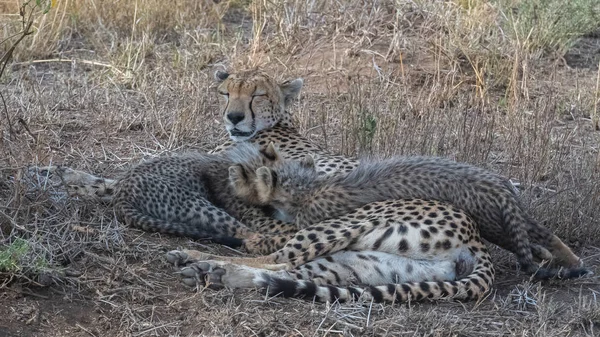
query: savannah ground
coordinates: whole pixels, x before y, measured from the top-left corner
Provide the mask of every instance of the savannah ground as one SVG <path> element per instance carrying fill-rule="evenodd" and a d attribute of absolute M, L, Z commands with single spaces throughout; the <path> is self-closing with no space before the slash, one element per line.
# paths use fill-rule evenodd
<path fill-rule="evenodd" d="M 0 82 L 0 299 L 0 336 L 472 336 L 600 336 L 600 144 L 599 115 L 600 6 L 596 0 L 559 0 L 349 1 L 151 0 L 138 1 L 56 0 L 46 15 L 30 3 L 24 16 L 33 15 L 32 33 L 18 44 Z M 577 280 L 534 283 L 516 271 L 514 257 L 499 249 L 491 249 L 498 274 L 494 289 L 481 303 L 337 304 L 317 304 L 293 299 L 267 298 L 256 290 L 192 290 L 180 284 L 174 269 L 162 258 L 168 249 L 191 248 L 224 254 L 241 254 L 209 243 L 142 232 L 117 222 L 111 208 L 102 202 L 69 198 L 57 183 L 29 173 L 30 166 L 62 164 L 111 178 L 144 159 L 171 152 L 212 149 L 226 138 L 211 74 L 221 66 L 234 71 L 259 66 L 281 79 L 304 77 L 305 87 L 293 111 L 302 134 L 333 152 L 351 156 L 366 155 L 421 154 L 443 156 L 480 165 L 503 174 L 518 182 L 527 207 L 577 252 L 597 276 Z M 1 0 L 2 54 L 21 36 L 20 1 Z"/>

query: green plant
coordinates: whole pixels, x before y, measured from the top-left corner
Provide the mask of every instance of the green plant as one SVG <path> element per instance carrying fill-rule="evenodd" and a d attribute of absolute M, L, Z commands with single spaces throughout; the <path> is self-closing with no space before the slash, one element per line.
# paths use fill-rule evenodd
<path fill-rule="evenodd" d="M 23 258 L 27 255 L 30 250 L 30 247 L 27 241 L 21 238 L 16 238 L 12 243 L 5 247 L 0 249 L 0 272 L 18 272 L 22 270 L 22 262 Z"/>
<path fill-rule="evenodd" d="M 377 130 L 377 120 L 375 116 L 367 110 L 361 109 L 358 114 L 359 124 L 358 130 L 359 153 L 372 153 L 373 147 L 373 142 L 375 138 L 375 134 Z"/>

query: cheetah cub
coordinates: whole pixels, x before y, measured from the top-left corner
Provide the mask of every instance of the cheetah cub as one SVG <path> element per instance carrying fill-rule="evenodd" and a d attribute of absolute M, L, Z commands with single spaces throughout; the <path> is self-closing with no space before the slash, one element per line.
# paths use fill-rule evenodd
<path fill-rule="evenodd" d="M 274 165 L 276 156 L 272 154 L 275 150 L 272 144 L 261 152 L 257 146 L 241 142 L 235 147 L 220 154 L 191 153 L 153 159 L 140 164 L 130 170 L 117 181 L 113 204 L 117 216 L 128 225 L 146 230 L 195 238 L 210 238 L 215 242 L 232 246 L 239 246 L 250 233 L 250 229 L 237 220 L 243 215 L 236 214 L 237 204 L 242 202 L 239 198 L 231 197 L 234 193 L 228 183 L 228 167 L 235 164 L 249 179 L 253 179 L 253 173 L 257 167 Z"/>
<path fill-rule="evenodd" d="M 193 152 L 148 160 L 130 169 L 102 192 L 110 196 L 116 214 L 119 220 L 130 226 L 149 231 L 189 237 L 196 239 L 211 239 L 215 242 L 231 246 L 239 246 L 244 244 L 246 238 L 254 234 L 251 229 L 236 219 L 243 217 L 239 211 L 244 203 L 240 198 L 236 198 L 229 184 L 228 167 L 234 165 L 251 180 L 257 167 L 273 165 L 278 158 L 273 154 L 275 150 L 272 144 L 262 151 L 256 145 L 241 143 L 235 147 L 217 154 L 210 154 Z M 66 182 L 94 182 L 89 179 L 103 180 L 88 174 L 64 167 L 50 166 L 42 169 L 49 175 L 56 175 Z M 78 184 L 71 187 L 79 188 Z"/>
<path fill-rule="evenodd" d="M 580 268 L 581 260 L 556 236 L 533 219 L 524 209 L 512 185 L 506 178 L 482 168 L 438 157 L 398 157 L 381 160 L 362 160 L 358 167 L 350 172 L 332 176 L 321 176 L 317 174 L 312 157 L 308 156 L 301 160 L 284 160 L 276 168 L 262 167 L 257 169 L 254 177 L 243 178 L 240 167 L 230 167 L 231 183 L 235 191 L 248 202 L 260 205 L 268 205 L 276 209 L 279 218 L 295 223 L 301 229 L 326 219 L 337 218 L 355 209 L 376 201 L 417 198 L 447 202 L 463 210 L 476 221 L 483 238 L 515 254 L 523 270 L 539 279 L 579 277 L 588 273 L 588 269 Z M 540 259 L 550 260 L 554 257 L 565 269 L 540 268 L 533 260 L 532 252 Z M 444 214 L 449 220 L 453 214 Z"/>

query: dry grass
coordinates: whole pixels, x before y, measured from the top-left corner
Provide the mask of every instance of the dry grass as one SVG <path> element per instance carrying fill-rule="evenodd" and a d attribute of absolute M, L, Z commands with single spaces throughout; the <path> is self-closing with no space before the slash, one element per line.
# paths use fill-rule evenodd
<path fill-rule="evenodd" d="M 599 6 L 594 0 L 563 1 L 479 0 L 433 1 L 252 1 L 248 0 L 104 1 L 57 0 L 47 15 L 35 12 L 35 33 L 16 48 L 14 61 L 0 80 L 7 111 L 0 109 L 0 295 L 4 304 L 0 310 L 0 330 L 8 335 L 54 336 L 229 335 L 239 336 L 394 335 L 460 336 L 505 335 L 547 336 L 552 335 L 599 335 L 598 278 L 538 285 L 515 275 L 513 257 L 497 249 L 492 250 L 500 274 L 495 291 L 483 303 L 445 303 L 396 306 L 370 304 L 322 305 L 292 300 L 266 299 L 254 291 L 188 292 L 162 258 L 163 252 L 180 246 L 215 250 L 219 247 L 132 230 L 117 222 L 109 206 L 70 199 L 53 183 L 25 173 L 28 166 L 60 163 L 110 177 L 145 158 L 183 149 L 211 149 L 225 138 L 211 78 L 215 67 L 235 69 L 260 66 L 282 78 L 301 76 L 306 80 L 304 93 L 294 111 L 302 133 L 330 150 L 345 154 L 426 154 L 446 156 L 496 170 L 519 182 L 528 207 L 577 251 L 598 275 L 600 262 L 600 134 L 598 130 Z M 18 0 L 0 0 L 2 40 L 20 31 Z M 0 45 L 4 53 L 13 39 Z"/>

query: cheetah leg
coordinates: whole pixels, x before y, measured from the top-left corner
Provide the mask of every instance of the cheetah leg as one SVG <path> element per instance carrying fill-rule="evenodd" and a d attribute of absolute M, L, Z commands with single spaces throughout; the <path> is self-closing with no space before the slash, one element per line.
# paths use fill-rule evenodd
<path fill-rule="evenodd" d="M 244 223 L 250 228 L 257 232 L 268 234 L 292 234 L 297 232 L 298 230 L 297 226 L 293 223 L 287 223 L 264 215 L 264 214 L 260 209 L 256 208 L 251 208 L 246 212 L 245 212 L 239 220 Z"/>
<path fill-rule="evenodd" d="M 576 255 L 572 251 L 569 247 L 562 242 L 560 238 L 553 234 L 547 227 L 540 223 L 532 221 L 530 221 L 528 231 L 531 238 L 533 255 L 537 258 L 541 260 L 551 261 L 556 264 L 568 268 L 579 268 L 583 266 L 582 260 Z M 540 256 L 540 251 L 543 250 L 544 256 Z M 540 248 L 536 253 L 536 246 Z"/>
<path fill-rule="evenodd" d="M 315 225 L 301 230 L 294 234 L 292 238 L 285 243 L 284 247 L 268 255 L 254 258 L 242 257 L 238 257 L 216 256 L 192 250 L 174 251 L 167 253 L 167 259 L 176 265 L 188 263 L 191 261 L 216 260 L 255 267 L 259 267 L 272 270 L 289 269 L 299 266 L 318 257 L 337 252 L 347 248 L 356 238 L 360 238 L 363 233 L 374 227 L 372 223 L 368 222 L 364 222 L 351 228 L 341 227 L 334 228 L 331 224 L 335 223 L 337 220 L 327 220 Z M 331 236 L 335 236 L 337 240 L 327 243 L 308 240 L 315 232 L 316 228 L 321 228 L 324 230 L 331 231 Z M 250 236 L 250 243 L 254 237 L 261 241 L 259 236 Z"/>
<path fill-rule="evenodd" d="M 47 166 L 35 168 L 38 173 L 46 175 L 49 177 L 58 177 L 71 196 L 77 196 L 85 198 L 99 199 L 106 202 L 111 202 L 117 181 L 118 180 L 103 178 L 81 171 L 71 169 L 71 168 L 59 166 Z"/>
<path fill-rule="evenodd" d="M 337 219 L 326 220 L 300 231 L 290 240 L 286 243 L 285 247 L 276 252 L 269 255 L 270 259 L 278 264 L 285 263 L 293 267 L 302 265 L 321 256 L 330 255 L 343 250 L 353 250 L 358 251 L 371 250 L 404 256 L 414 259 L 437 259 L 442 260 L 456 257 L 457 252 L 448 239 L 450 236 L 444 231 L 428 232 L 424 235 L 421 227 L 409 225 L 403 220 L 395 220 L 383 215 L 378 219 L 373 217 L 349 226 L 340 226 Z"/>
<path fill-rule="evenodd" d="M 235 264 L 243 265 L 256 268 L 260 268 L 270 270 L 282 270 L 291 269 L 291 265 L 284 263 L 275 263 L 271 255 L 256 257 L 235 257 L 214 255 L 193 250 L 172 250 L 167 253 L 166 256 L 167 261 L 177 266 L 186 264 L 190 265 L 202 261 L 212 260 Z"/>
<path fill-rule="evenodd" d="M 548 249 L 538 244 L 531 244 L 531 249 L 534 259 L 535 262 L 549 261 L 553 259 L 553 256 Z"/>
<path fill-rule="evenodd" d="M 294 267 L 301 265 L 318 257 L 337 252 L 346 249 L 355 242 L 363 240 L 362 235 L 375 227 L 371 222 L 367 221 L 361 223 L 350 227 L 341 227 L 333 225 L 338 221 L 333 219 L 322 221 L 314 226 L 308 227 L 299 231 L 286 243 L 284 247 L 269 255 L 277 263 L 287 263 Z M 320 240 L 313 240 L 311 236 L 315 236 L 320 232 L 328 232 L 327 236 L 336 238 L 327 242 Z"/>
<path fill-rule="evenodd" d="M 533 265 L 528 266 L 526 271 L 532 274 L 537 279 L 541 279 L 563 278 L 561 279 L 575 278 L 591 274 L 591 271 L 582 266 L 582 260 L 574 254 L 569 247 L 564 244 L 557 236 L 551 233 L 549 229 L 536 222 L 530 221 L 529 235 L 531 236 L 531 241 L 528 252 L 530 256 L 539 255 L 543 248 L 545 256 L 544 260 L 553 262 L 567 268 L 540 267 Z M 519 259 L 521 265 L 527 267 L 523 259 Z M 524 255 L 515 254 L 523 258 Z M 523 252 L 523 249 L 517 250 Z M 536 255 L 536 248 L 538 251 Z"/>
<path fill-rule="evenodd" d="M 356 252 L 352 251 L 342 251 L 327 257 L 322 257 L 300 266 L 290 271 L 273 271 L 221 261 L 203 261 L 194 263 L 181 270 L 182 282 L 189 286 L 199 285 L 217 289 L 222 287 L 235 288 L 248 288 L 268 286 L 268 281 L 274 278 L 294 281 L 303 280 L 313 282 L 317 285 L 333 285 L 342 286 L 363 284 L 376 286 L 391 283 L 396 283 L 430 281 L 453 281 L 473 272 L 475 259 L 466 249 L 457 261 L 445 260 L 416 260 L 392 254 L 373 251 Z"/>
<path fill-rule="evenodd" d="M 232 288 L 249 288 L 260 287 L 259 280 L 262 273 L 268 273 L 274 276 L 284 279 L 291 279 L 290 275 L 285 271 L 275 271 L 222 261 L 201 261 L 184 268 L 180 271 L 183 283 L 189 286 L 195 286 L 199 285 L 215 289 L 219 289 L 223 287 Z"/>
<path fill-rule="evenodd" d="M 264 255 L 273 253 L 283 248 L 288 241 L 294 236 L 295 232 L 288 234 L 265 234 L 257 233 L 250 236 L 243 240 L 243 246 L 248 253 L 258 255 Z"/>
<path fill-rule="evenodd" d="M 223 256 L 218 256 L 205 253 L 195 250 L 173 250 L 167 253 L 167 260 L 176 265 L 184 265 L 194 261 L 209 260 L 208 259 L 234 261 L 231 259 L 236 259 L 237 263 L 259 265 L 265 263 L 274 262 L 274 258 L 268 259 L 264 256 L 259 258 L 238 258 Z M 272 254 L 282 248 L 285 244 L 294 235 L 265 235 L 257 233 L 247 234 L 242 244 L 246 251 L 251 254 L 260 255 Z M 266 259 L 264 263 L 262 259 Z M 278 266 L 274 268 L 280 268 Z"/>
<path fill-rule="evenodd" d="M 359 249 L 371 245 L 370 238 L 364 238 L 364 234 L 375 227 L 369 220 L 350 227 L 345 227 L 334 225 L 338 220 L 325 220 L 314 226 L 308 227 L 297 232 L 292 239 L 287 242 L 283 248 L 269 255 L 255 258 L 214 256 L 196 251 L 172 251 L 167 254 L 167 260 L 177 265 L 188 263 L 192 261 L 215 260 L 223 261 L 255 267 L 260 266 L 265 269 L 278 270 L 282 268 L 289 270 L 293 268 L 306 263 L 320 256 L 331 254 L 346 249 L 354 243 L 361 242 Z M 318 239 L 316 235 L 321 232 L 328 232 L 327 236 L 337 238 L 328 242 Z M 390 249 L 389 253 L 397 253 L 397 245 L 391 245 L 394 247 L 382 247 L 378 250 Z M 377 232 L 385 231 L 392 227 L 378 228 Z M 409 227 L 408 231 L 417 231 Z"/>
<path fill-rule="evenodd" d="M 284 247 L 286 242 L 290 240 L 298 230 L 295 224 L 286 223 L 272 218 L 266 217 L 256 209 L 247 213 L 240 220 L 257 233 L 249 236 L 244 239 L 243 246 L 248 253 L 258 255 L 264 255 L 272 253 Z"/>

